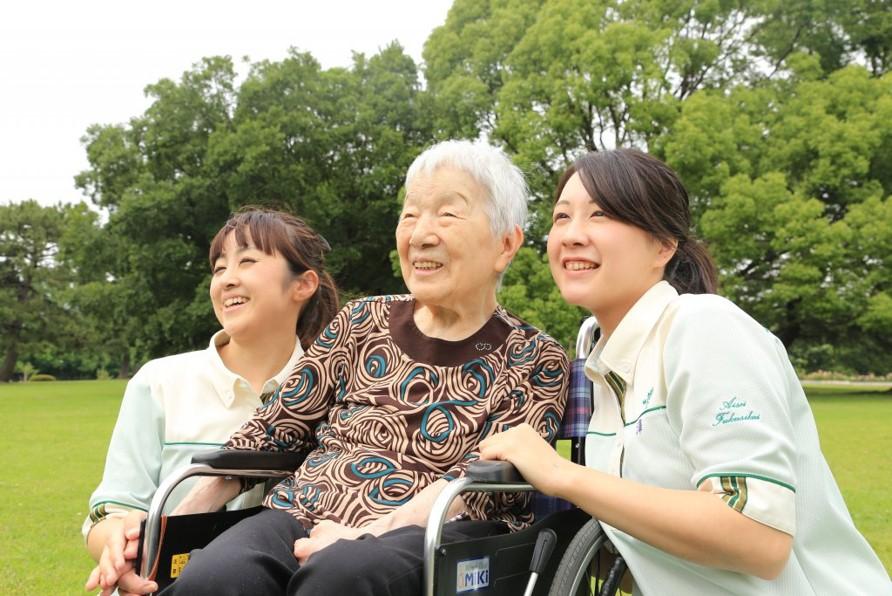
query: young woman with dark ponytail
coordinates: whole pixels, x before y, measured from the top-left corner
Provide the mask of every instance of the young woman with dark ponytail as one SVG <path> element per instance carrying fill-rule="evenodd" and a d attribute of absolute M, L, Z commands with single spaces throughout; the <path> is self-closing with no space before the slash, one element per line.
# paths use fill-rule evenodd
<path fill-rule="evenodd" d="M 302 220 L 287 213 L 259 208 L 246 208 L 233 215 L 212 239 L 209 255 L 212 277 L 210 288 L 211 303 L 222 329 L 214 334 L 207 349 L 160 358 L 146 363 L 128 383 L 108 452 L 102 481 L 90 499 L 90 513 L 83 526 L 88 549 L 96 561 L 121 568 L 126 563 L 120 559 L 126 529 L 140 523 L 161 480 L 188 463 L 195 452 L 222 446 L 289 375 L 299 358 L 339 311 L 337 289 L 325 266 L 325 255 L 330 249 L 328 243 Z M 124 593 L 152 586 L 131 571 L 121 576 L 119 590 Z M 259 504 L 263 494 L 261 487 L 239 498 L 239 506 Z M 114 586 L 101 585 L 98 566 L 86 584 L 88 589 L 99 587 L 110 593 Z M 181 486 L 167 504 L 171 510 L 188 491 Z"/>
<path fill-rule="evenodd" d="M 692 236 L 687 193 L 675 173 L 660 161 L 634 149 L 585 154 L 565 172 L 558 186 L 548 247 L 551 271 L 566 301 L 589 309 L 597 317 L 602 335 L 586 361 L 586 374 L 593 383 L 596 402 L 586 441 L 586 467 L 564 460 L 530 428 L 521 426 L 493 436 L 481 443 L 481 458 L 510 460 L 538 490 L 574 502 L 597 519 L 629 566 L 639 594 L 891 594 L 892 586 L 882 565 L 853 523 L 821 451 L 811 410 L 781 342 L 730 301 L 715 295 L 717 273 L 705 247 Z"/>

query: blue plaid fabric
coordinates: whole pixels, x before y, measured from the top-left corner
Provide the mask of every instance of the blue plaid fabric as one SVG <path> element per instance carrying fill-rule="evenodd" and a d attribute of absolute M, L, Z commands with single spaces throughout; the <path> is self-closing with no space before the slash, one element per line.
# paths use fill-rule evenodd
<path fill-rule="evenodd" d="M 561 427 L 558 433 L 558 439 L 564 439 L 585 438 L 592 414 L 592 383 L 584 374 L 585 359 L 577 358 L 571 364 L 567 401 Z"/>
<path fill-rule="evenodd" d="M 543 519 L 546 516 L 561 511 L 573 509 L 574 505 L 568 501 L 557 497 L 546 495 L 537 491 L 533 494 L 531 508 L 536 521 Z"/>
<path fill-rule="evenodd" d="M 584 439 L 589 425 L 592 414 L 593 391 L 591 382 L 584 374 L 585 358 L 577 358 L 571 363 L 570 374 L 570 380 L 565 411 L 560 429 L 558 433 L 558 439 Z M 536 492 L 533 497 L 531 506 L 534 516 L 538 520 L 549 514 L 574 508 L 572 504 L 560 498 L 549 496 Z"/>

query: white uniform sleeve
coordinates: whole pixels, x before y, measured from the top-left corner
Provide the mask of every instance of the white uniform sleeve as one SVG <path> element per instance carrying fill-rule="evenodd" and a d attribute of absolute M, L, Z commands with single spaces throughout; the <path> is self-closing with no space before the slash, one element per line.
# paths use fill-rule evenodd
<path fill-rule="evenodd" d="M 787 366 L 777 348 L 778 340 L 742 311 L 720 298 L 703 296 L 681 307 L 667 337 L 664 350 L 664 370 L 667 386 L 667 415 L 679 434 L 681 447 L 694 469 L 692 483 L 699 488 L 705 486 L 735 509 L 755 520 L 790 534 L 795 534 L 795 447 L 789 407 Z"/>
<path fill-rule="evenodd" d="M 164 418 L 159 402 L 151 392 L 150 376 L 145 367 L 128 383 L 108 449 L 102 481 L 89 500 L 90 512 L 82 527 L 85 538 L 93 524 L 108 515 L 117 515 L 135 509 L 147 511 L 152 498 L 158 486 L 162 461 Z"/>

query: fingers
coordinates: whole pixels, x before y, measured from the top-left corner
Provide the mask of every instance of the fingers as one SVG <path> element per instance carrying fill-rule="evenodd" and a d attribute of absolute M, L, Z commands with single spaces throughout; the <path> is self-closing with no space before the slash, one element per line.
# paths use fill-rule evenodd
<path fill-rule="evenodd" d="M 139 545 L 140 543 L 138 539 L 128 540 L 123 553 L 124 558 L 128 560 L 134 560 L 137 556 Z"/>
<path fill-rule="evenodd" d="M 94 569 L 84 587 L 90 591 L 94 590 L 98 587 L 102 588 L 99 596 L 112 596 L 117 588 L 119 596 L 136 595 L 149 594 L 158 590 L 158 586 L 156 582 L 138 576 L 133 569 L 132 564 L 128 564 L 125 570 L 117 580 L 110 582 L 107 577 L 102 576 L 98 566 Z"/>
<path fill-rule="evenodd" d="M 122 571 L 125 564 L 125 560 L 123 552 L 126 544 L 123 528 L 119 530 L 113 531 L 109 536 L 106 543 L 100 563 L 104 575 L 114 574 L 116 578 Z"/>
<path fill-rule="evenodd" d="M 480 443 L 478 447 L 478 451 L 480 455 L 480 459 L 487 460 L 496 460 L 505 459 L 504 453 L 506 441 L 505 433 L 499 433 L 489 437 Z"/>
<path fill-rule="evenodd" d="M 139 526 L 128 528 L 124 533 L 125 544 L 122 552 L 123 558 L 126 560 L 135 559 L 137 555 L 141 534 Z"/>
<path fill-rule="evenodd" d="M 314 551 L 311 539 L 309 538 L 301 538 L 295 541 L 294 546 L 293 553 L 296 559 L 303 565 L 309 557 Z"/>
<path fill-rule="evenodd" d="M 127 593 L 137 594 L 141 595 L 157 591 L 158 587 L 156 583 L 138 575 L 132 570 L 127 573 L 122 575 L 118 583 L 119 594 L 123 595 Z"/>
<path fill-rule="evenodd" d="M 100 569 L 98 564 L 92 571 L 88 577 L 84 587 L 86 591 L 92 591 L 99 587 L 100 575 Z"/>
<path fill-rule="evenodd" d="M 113 586 L 116 584 L 119 573 L 113 562 L 113 557 L 111 553 L 111 548 L 110 544 L 106 544 L 101 555 L 99 565 L 99 586 L 106 589 L 109 585 Z"/>

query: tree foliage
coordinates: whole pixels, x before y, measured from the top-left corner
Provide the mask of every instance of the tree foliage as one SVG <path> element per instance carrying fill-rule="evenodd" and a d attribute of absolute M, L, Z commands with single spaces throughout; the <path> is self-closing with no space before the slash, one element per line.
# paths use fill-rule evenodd
<path fill-rule="evenodd" d="M 70 244 L 78 241 L 76 230 L 92 226 L 96 219 L 96 214 L 88 210 L 84 204 L 44 207 L 32 199 L 21 203 L 0 206 L 0 354 L 0 382 L 9 381 L 16 369 L 62 370 L 73 375 L 84 373 L 79 363 L 94 358 L 94 331 L 80 320 L 69 302 L 78 270 Z M 73 354 L 69 359 L 62 355 Z"/>
<path fill-rule="evenodd" d="M 534 193 L 531 243 L 541 251 L 549 222 L 550 196 L 559 173 L 580 153 L 632 145 L 654 153 L 678 170 L 690 190 L 696 228 L 710 244 L 721 268 L 722 290 L 779 335 L 806 368 L 823 365 L 809 354 L 833 354 L 834 365 L 860 370 L 891 370 L 890 343 L 882 333 L 888 312 L 888 257 L 877 250 L 888 240 L 889 228 L 864 215 L 869 210 L 884 214 L 890 193 L 889 45 L 892 40 L 888 2 L 857 2 L 851 5 L 820 1 L 642 0 L 632 2 L 557 0 L 517 4 L 508 0 L 456 1 L 444 25 L 433 32 L 424 50 L 433 105 L 441 100 L 458 108 L 440 111 L 439 135 L 485 135 L 503 144 L 527 173 Z"/>
<path fill-rule="evenodd" d="M 372 56 L 356 54 L 350 67 L 323 69 L 310 54 L 293 51 L 282 61 L 255 63 L 241 81 L 229 57 L 204 58 L 177 80 L 164 79 L 146 87 L 151 106 L 125 123 L 92 125 L 83 139 L 90 166 L 75 179 L 103 218 L 85 207 L 42 210 L 30 203 L 0 213 L 4 372 L 23 359 L 44 372 L 110 370 L 124 374 L 146 358 L 202 346 L 215 326 L 207 298 L 209 241 L 230 212 L 245 204 L 273 205 L 306 218 L 333 246 L 327 261 L 345 296 L 404 291 L 389 258 L 405 171 L 418 152 L 439 138 L 485 138 L 504 147 L 526 174 L 533 194 L 528 240 L 505 277 L 499 298 L 507 307 L 571 347 L 582 312 L 562 302 L 543 255 L 556 176 L 580 153 L 633 145 L 651 152 L 677 169 L 689 190 L 696 232 L 708 242 L 721 270 L 722 291 L 780 336 L 801 367 L 883 372 L 892 371 L 892 204 L 892 53 L 892 8 L 888 0 L 753 0 L 455 0 L 444 24 L 433 31 L 425 46 L 423 70 L 395 44 Z"/>
<path fill-rule="evenodd" d="M 806 353 L 814 346 L 835 346 L 837 363 L 856 369 L 889 370 L 889 336 L 883 333 L 890 276 L 888 244 L 892 239 L 892 220 L 887 217 L 892 185 L 886 156 L 892 142 L 892 75 L 875 78 L 863 67 L 847 66 L 820 80 L 787 80 L 755 89 L 740 88 L 728 93 L 702 93 L 685 104 L 674 131 L 660 144 L 666 158 L 688 182 L 700 217 L 700 229 L 722 269 L 723 292 L 747 309 L 798 353 Z"/>
<path fill-rule="evenodd" d="M 78 297 L 87 308 L 103 311 L 118 337 L 125 337 L 130 350 L 121 350 L 123 369 L 128 369 L 128 361 L 198 347 L 215 327 L 207 296 L 209 273 L 207 258 L 210 240 L 231 212 L 246 204 L 277 206 L 302 216 L 333 245 L 327 264 L 346 294 L 383 293 L 398 289 L 387 258 L 398 207 L 396 199 L 406 169 L 428 136 L 416 66 L 398 45 L 391 45 L 370 58 L 356 53 L 352 68 L 323 70 L 310 54 L 293 52 L 282 62 L 257 62 L 239 87 L 229 58 L 205 58 L 176 82 L 166 79 L 147 87 L 152 106 L 126 124 L 92 126 L 84 139 L 91 168 L 78 176 L 77 183 L 97 205 L 109 209 L 109 222 L 101 231 L 105 251 L 100 273 Z"/>

